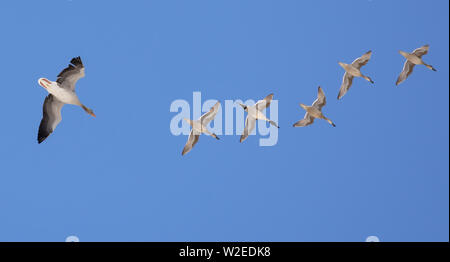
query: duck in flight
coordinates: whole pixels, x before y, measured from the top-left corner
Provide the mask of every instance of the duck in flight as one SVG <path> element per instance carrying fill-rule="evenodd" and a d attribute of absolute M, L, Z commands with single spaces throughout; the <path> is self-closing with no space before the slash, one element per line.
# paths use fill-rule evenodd
<path fill-rule="evenodd" d="M 415 65 L 424 65 L 431 70 L 436 71 L 438 71 L 432 66 L 427 64 L 422 60 L 422 56 L 427 54 L 429 49 L 429 45 L 425 45 L 421 47 L 416 49 L 411 53 L 408 53 L 403 51 L 399 51 L 400 54 L 406 58 L 406 60 L 404 64 L 403 69 L 396 82 L 396 85 L 398 85 L 406 79 L 412 72 Z"/>
<path fill-rule="evenodd" d="M 38 134 L 38 143 L 42 143 L 55 129 L 62 119 L 61 110 L 64 104 L 70 104 L 80 106 L 89 114 L 95 117 L 95 115 L 92 109 L 88 108 L 81 103 L 75 91 L 75 83 L 81 78 L 85 76 L 85 69 L 80 57 L 76 57 L 71 60 L 69 65 L 58 74 L 56 82 L 51 81 L 45 78 L 40 78 L 38 81 L 39 85 L 46 89 L 48 91 L 49 95 L 45 98 L 43 106 L 43 117 L 40 123 Z"/>
<path fill-rule="evenodd" d="M 213 137 L 219 140 L 219 137 L 215 134 L 211 132 L 207 129 L 207 125 L 214 119 L 217 113 L 220 106 L 219 100 L 213 107 L 211 107 L 210 111 L 204 114 L 197 120 L 192 120 L 185 118 L 183 119 L 193 127 L 189 135 L 188 140 L 184 148 L 183 147 L 182 155 L 184 155 L 190 151 L 195 145 L 198 142 L 200 134 L 204 133 Z"/>
<path fill-rule="evenodd" d="M 343 77 L 342 84 L 338 95 L 338 99 L 341 99 L 347 92 L 350 88 L 354 77 L 361 77 L 365 79 L 373 84 L 374 82 L 371 78 L 362 74 L 360 70 L 362 66 L 366 65 L 368 61 L 369 61 L 371 57 L 372 51 L 369 51 L 365 53 L 365 54 L 358 58 L 353 61 L 352 64 L 347 64 L 340 62 L 339 63 L 340 66 L 344 68 L 346 72 L 345 73 Z"/>
<path fill-rule="evenodd" d="M 267 118 L 262 111 L 263 110 L 267 108 L 270 104 L 273 98 L 273 94 L 270 94 L 262 100 L 259 100 L 255 105 L 251 106 L 240 104 L 241 107 L 248 113 L 246 118 L 245 127 L 243 133 L 240 138 L 240 142 L 243 142 L 253 130 L 255 128 L 256 120 L 263 120 L 268 122 L 272 125 L 278 128 L 280 127 L 273 121 Z"/>
<path fill-rule="evenodd" d="M 324 116 L 322 112 L 322 108 L 326 105 L 326 98 L 324 93 L 321 87 L 319 85 L 318 90 L 318 94 L 317 99 L 313 102 L 312 106 L 307 106 L 303 104 L 300 104 L 301 107 L 306 110 L 306 113 L 303 119 L 293 124 L 294 127 L 302 127 L 307 126 L 313 123 L 315 118 L 318 118 L 326 120 L 328 122 L 334 127 L 336 126 L 331 120 Z"/>

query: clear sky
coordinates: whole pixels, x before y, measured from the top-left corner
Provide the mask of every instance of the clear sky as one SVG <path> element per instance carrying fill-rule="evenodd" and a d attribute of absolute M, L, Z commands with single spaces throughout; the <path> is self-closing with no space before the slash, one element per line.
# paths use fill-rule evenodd
<path fill-rule="evenodd" d="M 2 1 L 0 5 L 1 88 L 0 171 L 0 241 L 64 241 L 67 236 L 76 235 L 82 241 L 362 241 L 373 235 L 384 241 L 449 241 L 449 2 L 444 0 L 428 1 L 349 0 L 341 1 L 56 1 Z M 259 136 L 251 136 L 241 145 L 238 136 L 221 136 L 220 142 L 204 134 L 191 152 L 182 157 L 181 152 L 188 136 L 173 136 L 168 128 L 175 113 L 169 111 L 171 102 L 179 98 L 191 102 L 194 91 L 202 92 L 202 99 L 260 99 L 273 92 L 279 103 L 279 137 L 277 146 L 259 147 Z M 42 144 L 37 144 L 37 131 L 42 115 L 42 104 L 47 92 L 36 83 L 41 76 L 56 81 L 56 76 L 74 56 L 82 56 L 87 75 L 76 84 L 81 102 L 94 109 L 95 119 L 76 106 L 63 106 L 63 120 L 52 135 Z M 374 86 L 359 77 L 342 100 L 336 99 L 344 71 L 337 61 L 349 63 L 368 50 L 373 50 L 372 58 L 362 71 L 375 81 Z M 322 86 L 328 100 L 323 112 L 336 123 L 335 129 L 322 119 L 305 128 L 293 128 L 292 124 L 305 115 L 299 103 L 311 104 L 316 97 L 318 84 Z M 398 50 L 410 51 L 425 44 L 430 44 L 430 51 L 423 59 L 439 71 L 435 72 L 417 65 L 412 75 L 397 88 L 395 82 L 405 62 Z"/>

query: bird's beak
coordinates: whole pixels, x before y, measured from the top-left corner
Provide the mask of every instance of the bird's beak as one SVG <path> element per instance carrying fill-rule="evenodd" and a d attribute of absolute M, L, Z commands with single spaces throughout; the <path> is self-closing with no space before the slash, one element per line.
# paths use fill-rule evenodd
<path fill-rule="evenodd" d="M 304 109 L 306 110 L 306 106 L 304 104 L 300 103 L 300 106 Z"/>
<path fill-rule="evenodd" d="M 51 83 L 48 79 L 44 78 L 40 78 L 38 81 L 39 85 L 40 85 L 45 88 L 49 88 L 47 87 L 51 85 Z"/>
<path fill-rule="evenodd" d="M 246 106 L 240 103 L 239 104 L 244 110 Z"/>
<path fill-rule="evenodd" d="M 402 56 L 406 57 L 406 55 L 407 53 L 403 51 L 399 51 L 399 52 Z"/>
<path fill-rule="evenodd" d="M 92 115 L 90 116 L 96 117 L 96 116 L 93 112 L 89 114 Z"/>
<path fill-rule="evenodd" d="M 342 67 L 344 67 L 344 63 L 340 62 L 337 63 Z"/>

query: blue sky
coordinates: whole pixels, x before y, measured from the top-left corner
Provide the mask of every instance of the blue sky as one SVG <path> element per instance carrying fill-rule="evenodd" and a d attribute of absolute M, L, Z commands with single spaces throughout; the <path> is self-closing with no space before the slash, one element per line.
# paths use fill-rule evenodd
<path fill-rule="evenodd" d="M 0 150 L 0 241 L 63 241 L 68 235 L 76 235 L 83 241 L 362 241 L 373 234 L 383 241 L 449 241 L 449 2 L 445 1 L 215 1 L 74 1 L 8 1 L 0 4 L 2 102 L 0 108 L 2 119 Z M 169 111 L 170 104 L 177 99 L 191 100 L 194 91 L 202 91 L 202 99 L 260 99 L 273 92 L 279 103 L 279 140 L 275 147 L 259 147 L 259 136 L 252 136 L 240 145 L 238 136 L 221 136 L 220 142 L 204 135 L 190 153 L 182 158 L 181 151 L 188 137 L 172 135 L 169 129 L 170 120 L 176 114 Z M 41 76 L 56 81 L 56 76 L 74 56 L 82 56 L 87 75 L 77 83 L 77 92 L 82 102 L 93 109 L 98 118 L 92 118 L 75 105 L 63 107 L 63 121 L 44 143 L 38 145 L 36 138 L 46 91 L 36 83 Z M 354 79 L 352 88 L 341 101 L 336 100 L 344 71 L 337 61 L 349 63 L 368 50 L 373 50 L 372 59 L 362 70 L 375 81 L 374 86 L 362 79 Z M 292 124 L 304 116 L 300 102 L 309 104 L 316 98 L 318 85 L 322 86 L 329 100 L 323 112 L 337 124 L 336 128 L 321 120 L 306 128 L 293 128 Z M 411 76 L 397 88 L 394 83 L 405 61 L 398 50 L 410 51 L 430 43 L 430 52 L 423 59 L 438 69 L 437 73 L 418 65 Z"/>

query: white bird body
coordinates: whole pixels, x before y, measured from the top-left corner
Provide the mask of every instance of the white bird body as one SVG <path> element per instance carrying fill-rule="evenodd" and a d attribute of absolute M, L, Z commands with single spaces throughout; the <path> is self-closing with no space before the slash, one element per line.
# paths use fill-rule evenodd
<path fill-rule="evenodd" d="M 209 135 L 213 135 L 212 134 L 207 128 L 205 124 L 206 123 L 202 123 L 201 120 L 195 120 L 185 119 L 192 127 L 194 134 L 200 134 L 204 133 Z"/>
<path fill-rule="evenodd" d="M 361 77 L 363 76 L 359 69 L 356 68 L 350 64 L 346 64 L 341 62 L 339 64 L 344 68 L 346 72 L 355 77 Z"/>
<path fill-rule="evenodd" d="M 263 112 L 259 110 L 258 109 L 256 105 L 256 104 L 252 106 L 247 106 L 247 111 L 249 116 L 255 119 L 260 120 L 269 121 L 269 119 L 265 116 Z"/>
<path fill-rule="evenodd" d="M 54 95 L 57 99 L 65 104 L 69 104 L 81 106 L 81 103 L 78 97 L 74 91 L 60 87 L 58 83 L 44 78 L 40 78 L 38 81 L 40 85 L 44 87 L 50 94 Z M 50 82 L 50 84 L 45 84 L 45 82 Z"/>
<path fill-rule="evenodd" d="M 399 53 L 403 56 L 409 61 L 416 65 L 418 65 L 425 64 L 422 59 L 417 56 L 413 54 L 402 51 L 399 51 Z"/>
<path fill-rule="evenodd" d="M 301 104 L 301 107 L 305 109 L 312 117 L 317 118 L 322 118 L 324 117 L 322 112 L 316 108 L 312 106 L 308 106 Z"/>

